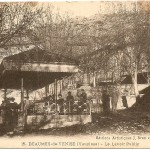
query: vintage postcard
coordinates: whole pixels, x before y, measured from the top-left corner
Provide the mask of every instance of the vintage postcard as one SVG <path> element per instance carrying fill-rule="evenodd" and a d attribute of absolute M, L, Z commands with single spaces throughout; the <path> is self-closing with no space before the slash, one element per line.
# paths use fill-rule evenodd
<path fill-rule="evenodd" d="M 82 148 L 150 148 L 150 72 L 150 1 L 68 1 L 58 2 L 1 2 L 0 7 L 0 105 L 0 148 Z"/>

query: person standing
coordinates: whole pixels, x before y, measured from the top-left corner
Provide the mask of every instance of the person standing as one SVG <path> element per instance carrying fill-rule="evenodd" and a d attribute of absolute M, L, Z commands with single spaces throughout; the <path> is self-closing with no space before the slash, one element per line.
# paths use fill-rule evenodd
<path fill-rule="evenodd" d="M 18 105 L 15 101 L 15 98 L 12 97 L 8 100 L 10 101 L 8 105 L 8 107 L 9 111 L 10 111 L 8 116 L 9 120 L 9 124 L 11 129 L 14 129 L 16 126 L 18 122 Z"/>
<path fill-rule="evenodd" d="M 118 99 L 119 101 L 120 93 L 119 88 L 116 86 L 118 85 L 114 86 L 112 92 L 112 97 L 111 95 L 112 99 L 111 101 L 112 107 L 112 112 L 115 113 L 116 113 L 117 109 Z"/>
<path fill-rule="evenodd" d="M 102 93 L 102 103 L 103 109 L 103 113 L 107 115 L 108 114 L 110 113 L 110 98 L 107 92 L 107 90 L 104 90 Z"/>
<path fill-rule="evenodd" d="M 79 109 L 78 109 L 80 101 L 80 93 L 81 95 L 80 89 L 77 89 L 77 92 L 75 98 L 73 102 L 73 107 L 72 105 L 73 109 L 72 107 L 73 110 L 72 110 L 74 114 L 78 114 Z"/>
<path fill-rule="evenodd" d="M 87 95 L 84 89 L 81 89 L 80 100 L 84 103 L 86 103 L 87 99 Z"/>
<path fill-rule="evenodd" d="M 62 96 L 62 94 L 58 94 L 57 105 L 58 103 L 58 109 L 59 113 L 63 113 L 64 108 L 63 104 L 64 106 L 64 100 Z"/>
<path fill-rule="evenodd" d="M 7 125 L 7 102 L 3 100 L 1 106 L 0 105 L 2 119 L 2 122 L 4 126 Z"/>
<path fill-rule="evenodd" d="M 122 102 L 124 107 L 128 108 L 127 97 L 126 99 L 128 91 L 126 90 L 125 89 L 122 95 Z"/>
<path fill-rule="evenodd" d="M 87 95 L 84 89 L 81 89 L 80 99 L 79 108 L 80 113 L 85 112 L 83 111 L 87 111 Z"/>
<path fill-rule="evenodd" d="M 71 92 L 69 90 L 67 97 L 66 98 L 67 108 L 69 109 L 69 113 L 71 113 L 73 110 L 74 97 L 73 97 Z"/>

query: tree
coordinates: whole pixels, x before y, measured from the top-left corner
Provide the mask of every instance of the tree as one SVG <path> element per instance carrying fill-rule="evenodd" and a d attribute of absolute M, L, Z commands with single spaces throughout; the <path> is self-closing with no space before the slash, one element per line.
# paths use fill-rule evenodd
<path fill-rule="evenodd" d="M 105 57 L 109 59 L 103 59 L 105 65 L 107 60 L 107 62 L 108 66 L 112 66 L 115 62 L 113 58 L 114 56 L 116 57 L 117 55 L 117 60 L 116 67 L 111 67 L 113 72 L 116 72 L 116 68 L 117 66 L 120 76 L 122 71 L 123 72 L 131 76 L 134 87 L 135 93 L 135 95 L 138 102 L 140 98 L 137 83 L 137 74 L 140 72 L 144 71 L 144 70 L 148 72 L 149 71 L 147 67 L 145 66 L 149 66 L 149 61 L 150 57 L 149 52 L 149 37 L 150 39 L 149 32 L 149 27 L 148 29 L 149 23 L 149 12 L 146 12 L 140 9 L 139 5 L 136 5 L 136 9 L 131 11 L 132 12 L 124 11 L 118 11 L 120 12 L 114 15 L 109 15 L 112 17 L 107 16 L 106 20 L 109 20 L 106 22 L 111 22 L 108 29 L 106 30 L 110 31 L 109 34 L 109 38 L 110 46 L 115 48 L 115 53 L 110 51 L 110 57 L 108 58 L 107 56 Z M 111 33 L 113 33 L 113 31 L 118 31 L 111 36 L 110 32 Z M 108 72 L 111 70 L 107 67 Z M 120 48 L 119 49 L 116 47 L 120 46 Z M 114 45 L 118 45 L 116 46 L 114 47 Z"/>
<path fill-rule="evenodd" d="M 98 29 L 96 23 L 90 28 L 94 28 L 91 37 L 97 46 L 94 45 L 93 49 L 95 49 L 94 52 L 88 54 L 91 58 L 88 65 L 95 70 L 99 69 L 104 71 L 107 79 L 107 74 L 113 73 L 112 74 L 114 80 L 121 81 L 121 75 L 126 74 L 131 75 L 132 81 L 134 86 L 135 94 L 137 102 L 140 98 L 138 89 L 137 74 L 144 71 L 148 72 L 149 70 L 150 53 L 149 46 L 149 37 L 150 39 L 149 30 L 149 11 L 145 11 L 145 9 L 141 9 L 141 2 L 137 3 L 133 3 L 131 10 L 127 10 L 125 5 L 119 6 L 119 11 L 113 14 L 106 15 L 100 16 L 102 24 Z M 82 58 L 86 60 L 86 57 Z M 148 3 L 146 6 L 150 4 Z"/>
<path fill-rule="evenodd" d="M 120 83 L 122 74 L 127 74 L 131 75 L 137 99 L 139 99 L 139 93 L 137 83 L 137 74 L 142 71 L 148 66 L 149 58 L 149 31 L 148 27 L 149 23 L 149 13 L 141 8 L 141 3 L 132 3 L 132 7 L 128 8 L 127 3 L 118 3 L 115 6 L 116 10 L 110 14 L 102 14 L 104 15 L 97 14 L 95 20 L 88 18 L 73 19 L 67 15 L 62 17 L 59 13 L 55 14 L 50 7 L 48 7 L 42 17 L 42 22 L 39 18 L 39 23 L 34 31 L 44 44 L 43 45 L 45 48 L 53 52 L 64 54 L 68 54 L 72 57 L 79 57 L 81 69 L 85 72 L 100 70 L 104 71 L 106 78 L 112 73 L 112 79 Z"/>
<path fill-rule="evenodd" d="M 8 43 L 11 42 L 12 39 L 17 36 L 17 39 L 15 39 L 16 41 L 19 37 L 24 36 L 25 36 L 27 31 L 30 29 L 32 29 L 35 24 L 35 22 L 37 18 L 41 12 L 42 9 L 40 9 L 35 6 L 34 8 L 34 3 L 33 3 L 27 2 L 29 3 L 2 3 L 0 6 L 0 48 L 5 48 L 5 50 L 10 51 L 10 48 L 7 49 Z"/>

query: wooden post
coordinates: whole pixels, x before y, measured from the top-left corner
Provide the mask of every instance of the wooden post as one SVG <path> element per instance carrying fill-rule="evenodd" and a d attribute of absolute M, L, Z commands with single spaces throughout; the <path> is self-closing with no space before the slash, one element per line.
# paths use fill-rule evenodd
<path fill-rule="evenodd" d="M 93 87 L 96 87 L 96 79 L 95 74 L 94 72 L 93 81 Z"/>
<path fill-rule="evenodd" d="M 7 99 L 7 89 L 5 87 L 4 92 L 4 101 L 8 100 Z"/>
<path fill-rule="evenodd" d="M 29 98 L 29 90 L 27 88 L 26 93 L 26 97 Z"/>
<path fill-rule="evenodd" d="M 51 85 L 51 95 L 53 95 L 54 94 L 53 85 L 52 83 Z"/>
<path fill-rule="evenodd" d="M 45 86 L 45 96 L 48 97 L 48 86 Z"/>
<path fill-rule="evenodd" d="M 23 104 L 24 108 L 23 114 L 24 122 L 24 129 L 26 127 L 27 123 L 27 109 L 29 102 L 29 91 L 30 90 L 26 89 L 26 100 L 24 100 L 24 106 Z M 23 91 L 24 91 L 24 90 L 23 89 Z M 23 92 L 23 94 L 24 94 L 24 93 Z"/>
<path fill-rule="evenodd" d="M 52 95 L 51 83 L 49 86 L 49 94 Z"/>
<path fill-rule="evenodd" d="M 50 93 L 50 85 L 47 85 L 47 92 L 49 96 Z"/>
<path fill-rule="evenodd" d="M 89 109 L 90 112 L 90 116 L 91 115 L 92 107 L 91 109 L 92 105 L 90 101 L 89 106 L 90 111 Z"/>
<path fill-rule="evenodd" d="M 24 82 L 23 84 L 23 78 L 21 78 L 21 112 L 25 111 L 24 110 L 24 84 L 23 86 Z"/>
<path fill-rule="evenodd" d="M 53 85 L 52 83 L 50 87 L 51 91 L 51 95 L 53 95 L 54 94 L 53 89 Z"/>
<path fill-rule="evenodd" d="M 62 93 L 62 80 L 60 80 L 60 93 Z"/>
<path fill-rule="evenodd" d="M 55 102 L 56 112 L 57 110 L 57 79 L 55 79 L 54 86 L 54 92 L 55 98 Z"/>
<path fill-rule="evenodd" d="M 23 129 L 25 129 L 27 122 L 27 115 L 26 104 L 24 100 L 24 81 L 22 77 L 21 79 L 21 107 L 22 117 L 23 121 L 22 119 L 23 123 L 22 121 Z"/>

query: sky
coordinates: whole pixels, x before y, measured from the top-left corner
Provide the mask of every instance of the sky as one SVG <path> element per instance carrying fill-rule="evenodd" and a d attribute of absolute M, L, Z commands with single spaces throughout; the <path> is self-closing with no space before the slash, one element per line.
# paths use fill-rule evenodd
<path fill-rule="evenodd" d="M 98 13 L 99 9 L 100 11 L 100 6 L 99 2 L 56 2 L 52 4 L 55 6 L 55 7 L 60 9 L 60 12 L 64 13 L 66 11 L 70 12 L 73 16 L 89 17 L 97 13 Z"/>
<path fill-rule="evenodd" d="M 60 12 L 60 13 L 64 14 L 65 12 L 69 12 L 69 13 L 74 16 L 72 17 L 77 16 L 86 17 L 90 17 L 98 13 L 99 12 L 103 14 L 104 12 L 105 14 L 114 12 L 114 9 L 117 9 L 118 6 L 116 5 L 119 3 L 126 3 L 130 8 L 130 3 L 137 3 L 137 1 L 139 1 L 143 3 L 150 1 L 148 0 L 116 0 L 118 1 L 114 0 L 37 0 L 32 0 L 33 3 L 37 4 L 41 4 L 41 3 L 45 5 L 46 7 L 48 4 L 48 3 L 53 5 L 54 7 L 54 9 L 56 12 L 58 8 Z M 32 2 L 29 0 L 15 0 L 16 2 L 18 1 L 25 2 Z M 2 0 L 2 1 L 7 2 L 8 0 Z M 9 2 L 14 1 L 14 0 L 9 0 L 9 1 Z M 149 7 L 150 9 L 150 6 Z"/>
<path fill-rule="evenodd" d="M 125 9 L 129 9 L 133 8 L 133 2 L 136 3 L 135 1 L 113 1 L 115 2 L 109 1 L 76 1 L 72 2 L 68 1 L 69 2 L 60 1 L 62 2 L 45 2 L 41 4 L 47 7 L 49 3 L 50 4 L 53 6 L 53 11 L 55 11 L 59 10 L 60 13 L 63 14 L 66 12 L 70 12 L 68 13 L 74 17 L 78 16 L 81 17 L 91 17 L 98 13 L 103 14 L 113 13 L 119 9 L 121 3 L 125 5 L 122 6 L 127 8 Z M 38 3 L 40 4 L 42 3 Z"/>

